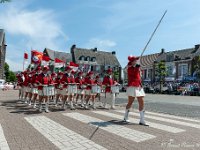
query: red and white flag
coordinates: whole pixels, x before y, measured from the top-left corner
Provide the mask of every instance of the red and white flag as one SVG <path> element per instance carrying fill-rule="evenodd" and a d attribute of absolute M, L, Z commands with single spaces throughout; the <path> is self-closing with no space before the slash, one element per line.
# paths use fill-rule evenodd
<path fill-rule="evenodd" d="M 73 71 L 77 71 L 79 66 L 79 65 L 73 62 L 70 62 L 69 65 L 72 69 Z"/>
<path fill-rule="evenodd" d="M 57 58 L 55 58 L 55 63 L 54 63 L 56 68 L 59 68 L 65 66 L 65 62 Z"/>
<path fill-rule="evenodd" d="M 51 61 L 50 57 L 43 55 L 42 58 L 42 63 L 40 63 L 44 66 L 48 66 L 49 64 L 50 59 Z"/>
<path fill-rule="evenodd" d="M 26 59 L 27 61 L 28 57 L 28 53 L 25 52 L 24 55 L 24 59 Z"/>

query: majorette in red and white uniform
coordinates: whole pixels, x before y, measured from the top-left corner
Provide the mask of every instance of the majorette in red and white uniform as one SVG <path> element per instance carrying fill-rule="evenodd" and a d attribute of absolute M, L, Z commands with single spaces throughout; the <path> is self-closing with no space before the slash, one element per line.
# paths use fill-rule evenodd
<path fill-rule="evenodd" d="M 107 87 L 105 89 L 106 96 L 103 107 L 106 108 L 106 104 L 109 103 L 111 104 L 111 109 L 114 109 L 115 107 L 115 92 L 114 94 L 111 90 L 111 86 L 115 85 L 114 84 L 114 82 L 112 74 L 112 69 L 109 68 L 107 71 L 107 75 L 104 77 L 103 82 L 102 84 Z M 110 101 L 112 102 L 109 102 Z"/>
<path fill-rule="evenodd" d="M 55 86 L 56 82 L 55 84 L 56 80 L 55 82 L 57 75 L 54 71 L 50 76 L 49 74 L 49 87 L 48 85 L 49 89 L 49 96 L 52 96 L 50 97 L 55 96 Z"/>
<path fill-rule="evenodd" d="M 38 94 L 38 86 L 37 82 L 38 78 L 38 73 L 35 71 L 32 72 L 31 85 L 32 85 L 31 88 L 31 92 L 33 96 L 33 100 L 32 98 L 34 104 L 33 107 L 34 108 L 36 108 L 36 101 Z"/>
<path fill-rule="evenodd" d="M 63 77 L 63 72 L 58 72 L 57 76 L 55 80 L 55 84 L 56 94 L 56 100 L 55 105 L 57 108 L 57 104 L 59 100 L 60 97 L 61 99 L 61 94 L 63 89 L 63 85 L 61 84 L 61 80 Z"/>
<path fill-rule="evenodd" d="M 24 71 L 24 77 L 25 79 L 23 83 L 24 91 L 25 92 L 24 101 L 26 104 L 28 102 L 27 98 L 29 93 L 30 93 L 31 89 L 29 83 L 30 83 L 30 79 L 31 75 L 29 71 L 27 70 L 28 71 Z"/>
<path fill-rule="evenodd" d="M 139 125 L 146 125 L 144 119 L 144 102 L 143 98 L 145 95 L 144 91 L 142 87 L 141 80 L 141 75 L 140 68 L 139 57 L 131 56 L 129 56 L 128 59 L 129 60 L 128 65 L 127 74 L 128 72 L 128 84 L 127 93 L 129 101 L 126 107 L 125 115 L 124 116 L 124 120 L 128 122 L 128 115 L 133 102 L 134 98 L 137 98 L 139 103 L 140 121 Z"/>
<path fill-rule="evenodd" d="M 42 100 L 45 99 L 45 112 L 49 113 L 47 112 L 49 112 L 48 107 L 48 100 L 49 92 L 48 87 L 50 79 L 47 73 L 49 69 L 49 67 L 48 66 L 44 66 L 43 68 L 43 72 L 39 75 L 37 80 L 38 86 L 39 103 L 39 111 L 42 112 Z"/>
<path fill-rule="evenodd" d="M 91 70 L 86 76 L 85 80 L 85 84 L 87 85 L 85 92 L 86 96 L 86 103 L 85 108 L 88 109 L 89 108 L 88 104 L 89 106 L 89 102 L 90 98 L 91 98 L 95 95 L 97 94 L 93 93 L 92 92 L 92 86 L 95 85 L 95 79 L 93 78 L 94 74 Z M 94 105 L 94 102 L 92 99 L 93 103 Z"/>
<path fill-rule="evenodd" d="M 75 81 L 77 84 L 77 90 L 76 103 L 76 105 L 80 96 L 81 103 L 81 107 L 84 107 L 84 98 L 86 85 L 85 84 L 85 80 L 83 76 L 83 72 L 79 72 L 77 78 L 76 76 Z"/>
<path fill-rule="evenodd" d="M 19 88 L 19 100 L 22 100 L 23 98 L 23 84 L 24 80 L 23 75 L 24 74 L 21 73 L 17 74 L 16 78 L 17 76 L 17 85 Z"/>

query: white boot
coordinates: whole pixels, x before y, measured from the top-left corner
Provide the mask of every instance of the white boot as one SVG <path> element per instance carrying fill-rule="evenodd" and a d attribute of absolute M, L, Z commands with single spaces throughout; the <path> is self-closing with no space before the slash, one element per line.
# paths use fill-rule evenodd
<path fill-rule="evenodd" d="M 49 113 L 48 104 L 49 106 L 48 102 L 46 102 L 45 107 L 45 112 L 48 113 Z"/>
<path fill-rule="evenodd" d="M 36 102 L 34 102 L 33 108 L 36 108 Z"/>
<path fill-rule="evenodd" d="M 96 109 L 95 102 L 92 102 L 92 108 L 95 109 Z"/>
<path fill-rule="evenodd" d="M 129 119 L 129 113 L 130 109 L 126 109 L 125 111 L 124 120 L 126 122 L 130 122 Z"/>
<path fill-rule="evenodd" d="M 73 105 L 73 101 L 70 101 L 70 108 L 71 110 L 75 110 L 74 106 Z"/>
<path fill-rule="evenodd" d="M 27 105 L 31 106 L 31 100 L 29 100 L 29 104 Z"/>
<path fill-rule="evenodd" d="M 42 112 L 42 105 L 40 101 L 39 106 L 39 112 Z"/>
<path fill-rule="evenodd" d="M 112 96 L 111 109 L 115 109 L 115 93 L 113 93 Z"/>
<path fill-rule="evenodd" d="M 81 107 L 84 107 L 84 102 L 82 98 L 81 101 Z"/>
<path fill-rule="evenodd" d="M 145 123 L 144 118 L 144 112 L 146 111 L 143 110 L 141 111 L 140 112 L 140 121 L 139 123 L 140 125 L 149 126 Z"/>

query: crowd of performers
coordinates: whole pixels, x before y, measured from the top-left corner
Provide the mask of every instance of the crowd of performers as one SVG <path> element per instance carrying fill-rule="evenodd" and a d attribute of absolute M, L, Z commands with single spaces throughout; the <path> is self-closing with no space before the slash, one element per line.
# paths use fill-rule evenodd
<path fill-rule="evenodd" d="M 66 67 L 64 72 L 53 73 L 49 74 L 49 68 L 46 66 L 42 67 L 37 67 L 37 69 L 33 71 L 25 71 L 18 75 L 18 85 L 20 86 L 19 99 L 30 105 L 33 103 L 33 108 L 36 108 L 36 101 L 39 100 L 39 104 L 38 108 L 40 113 L 43 110 L 42 103 L 45 103 L 45 112 L 49 112 L 49 100 L 54 99 L 56 108 L 58 106 L 58 102 L 61 101 L 62 103 L 62 109 L 66 110 L 66 104 L 68 104 L 71 110 L 74 110 L 79 102 L 79 103 L 82 108 L 89 109 L 89 107 L 96 109 L 95 101 L 97 97 L 102 91 L 102 86 L 106 87 L 105 88 L 105 92 L 106 98 L 100 102 L 101 106 L 102 107 L 106 108 L 106 105 L 109 104 L 111 109 L 115 109 L 115 97 L 119 90 L 119 84 L 113 80 L 112 69 L 107 70 L 102 82 L 101 81 L 98 75 L 97 76 L 91 71 L 86 74 L 80 71 L 75 73 L 70 66 Z M 140 68 L 139 57 L 129 56 L 127 65 L 128 67 L 127 71 L 128 75 L 128 86 L 127 88 L 128 102 L 126 106 L 125 113 L 123 121 L 129 122 L 129 112 L 133 102 L 136 97 L 139 103 L 139 107 L 140 119 L 139 124 L 147 126 L 144 120 L 144 99 L 145 94 L 141 82 L 141 73 Z"/>
<path fill-rule="evenodd" d="M 27 70 L 18 74 L 17 79 L 18 77 L 19 95 L 19 99 L 31 106 L 33 103 L 33 108 L 37 108 L 41 113 L 43 110 L 43 105 L 45 102 L 45 112 L 49 112 L 49 101 L 54 100 L 55 107 L 58 107 L 59 102 L 63 102 L 61 107 L 65 110 L 68 105 L 73 111 L 79 103 L 82 108 L 88 109 L 91 107 L 94 109 L 96 109 L 95 101 L 102 91 L 102 87 L 105 87 L 105 91 L 106 97 L 104 101 L 100 101 L 101 107 L 107 108 L 107 104 L 110 104 L 110 108 L 113 109 L 115 108 L 115 96 L 119 91 L 119 85 L 113 78 L 112 73 L 112 69 L 107 70 L 102 82 L 99 76 L 95 74 L 91 71 L 86 74 L 80 71 L 76 72 L 69 66 L 66 66 L 64 72 L 50 73 L 48 66 L 40 67 L 32 71 Z M 39 101 L 38 108 L 37 106 L 37 101 Z"/>

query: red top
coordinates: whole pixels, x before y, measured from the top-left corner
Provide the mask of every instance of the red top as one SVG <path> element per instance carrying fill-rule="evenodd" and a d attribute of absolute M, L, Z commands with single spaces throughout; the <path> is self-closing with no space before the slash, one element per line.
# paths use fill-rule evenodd
<path fill-rule="evenodd" d="M 90 86 L 95 84 L 95 80 L 90 78 L 91 77 L 86 77 L 85 80 L 85 84 L 89 84 L 91 85 L 87 85 L 86 90 L 91 90 L 92 88 L 92 86 Z"/>
<path fill-rule="evenodd" d="M 30 78 L 27 73 L 26 75 L 24 75 L 25 80 L 24 80 L 23 84 L 24 86 L 28 86 Z"/>
<path fill-rule="evenodd" d="M 61 84 L 61 78 L 57 77 L 55 80 L 55 88 L 58 89 L 62 89 L 62 88 L 58 86 Z"/>
<path fill-rule="evenodd" d="M 48 85 L 49 83 L 49 78 L 45 73 L 44 75 L 43 73 L 39 75 L 37 79 L 37 83 L 39 83 L 43 85 Z M 43 88 L 43 86 L 39 85 L 38 88 L 38 90 L 42 90 Z"/>
<path fill-rule="evenodd" d="M 81 87 L 84 83 L 85 85 L 85 79 L 83 78 L 81 79 L 80 77 L 76 77 L 75 80 L 76 83 L 79 83 L 77 87 L 78 89 L 82 89 Z"/>
<path fill-rule="evenodd" d="M 19 86 L 23 86 L 23 80 L 21 76 L 17 76 L 17 85 Z"/>
<path fill-rule="evenodd" d="M 67 83 L 71 83 L 71 78 L 68 74 L 64 74 L 61 80 L 61 82 L 63 85 L 64 83 L 63 88 L 67 88 Z"/>
<path fill-rule="evenodd" d="M 128 67 L 128 72 L 127 70 L 128 74 L 128 86 L 140 87 L 141 85 L 140 69 L 140 66 L 138 65 L 135 66 L 137 67 L 133 67 L 133 66 Z"/>
<path fill-rule="evenodd" d="M 114 84 L 114 80 L 109 76 L 105 76 L 103 80 L 103 83 L 102 84 L 106 86 L 105 92 L 108 93 L 106 92 L 111 92 L 111 86 Z"/>
<path fill-rule="evenodd" d="M 37 84 L 37 80 L 38 76 L 34 75 L 33 76 L 31 79 L 31 83 L 34 88 L 38 86 L 35 85 Z"/>

